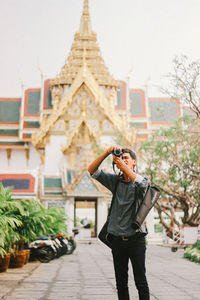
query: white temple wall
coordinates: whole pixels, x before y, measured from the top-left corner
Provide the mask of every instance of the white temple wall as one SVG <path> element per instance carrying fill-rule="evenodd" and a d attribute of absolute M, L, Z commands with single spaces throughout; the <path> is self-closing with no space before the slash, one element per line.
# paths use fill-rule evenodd
<path fill-rule="evenodd" d="M 9 164 L 8 171 L 20 171 L 25 170 L 27 169 L 28 161 L 26 158 L 26 155 L 25 150 L 12 150 L 10 160 L 9 159 Z"/>
<path fill-rule="evenodd" d="M 105 136 L 101 136 L 100 143 L 102 146 L 106 146 L 109 147 L 113 145 L 116 145 L 116 137 L 114 136 L 107 136 L 103 135 Z"/>
<path fill-rule="evenodd" d="M 51 134 L 49 143 L 46 145 L 45 154 L 45 166 L 44 170 L 46 175 L 59 175 L 63 165 L 64 159 L 63 152 L 62 154 L 61 146 L 67 145 L 66 144 L 66 136 L 56 135 L 52 135 Z"/>
<path fill-rule="evenodd" d="M 39 155 L 33 146 L 30 143 L 29 150 L 29 158 L 27 161 L 25 150 L 11 150 L 11 155 L 9 160 L 8 162 L 7 154 L 6 150 L 4 150 L 0 151 L 0 172 L 31 172 L 36 170 L 40 163 L 40 159 Z"/>
<path fill-rule="evenodd" d="M 1 150 L 0 153 L 0 172 L 6 172 L 4 171 L 8 170 L 8 165 L 7 154 L 6 150 Z"/>
<path fill-rule="evenodd" d="M 107 217 L 108 209 L 108 200 L 104 198 L 98 198 L 97 207 L 97 234 L 99 233 L 102 227 L 106 221 Z"/>
<path fill-rule="evenodd" d="M 40 155 L 39 154 L 36 150 L 32 144 L 31 143 L 29 147 L 30 151 L 29 156 L 30 154 L 30 156 L 27 167 L 29 170 L 33 170 L 37 168 L 41 163 Z"/>
<path fill-rule="evenodd" d="M 73 227 L 74 227 L 74 198 L 68 198 L 66 201 L 64 209 L 65 211 L 66 217 L 67 215 L 67 228 L 68 234 L 70 234 L 71 235 Z"/>

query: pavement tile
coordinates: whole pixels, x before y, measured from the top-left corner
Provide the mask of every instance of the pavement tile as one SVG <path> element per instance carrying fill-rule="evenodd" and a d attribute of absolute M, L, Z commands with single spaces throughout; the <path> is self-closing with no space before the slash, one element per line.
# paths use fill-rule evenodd
<path fill-rule="evenodd" d="M 91 245 L 79 243 L 77 249 L 72 255 L 60 257 L 59 259 L 54 260 L 47 264 L 33 263 L 28 264 L 21 269 L 9 269 L 8 272 L 0 274 L 0 299 L 9 300 L 86 300 L 117 300 L 117 296 L 115 286 L 115 280 L 111 254 L 109 249 L 103 245 L 96 242 Z M 182 258 L 183 251 L 179 250 L 173 254 L 169 248 L 152 245 L 147 245 L 147 276 L 150 288 L 151 300 L 200 300 L 200 287 L 199 283 L 200 273 L 200 266 L 192 263 Z M 130 265 L 129 279 L 130 299 L 139 300 L 137 291 L 135 287 L 131 266 Z"/>

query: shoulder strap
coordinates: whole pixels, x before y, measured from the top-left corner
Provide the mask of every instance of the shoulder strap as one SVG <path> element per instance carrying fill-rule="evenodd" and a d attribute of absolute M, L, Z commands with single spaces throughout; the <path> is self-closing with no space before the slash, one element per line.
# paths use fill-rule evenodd
<path fill-rule="evenodd" d="M 113 204 L 117 189 L 118 183 L 119 183 L 119 179 L 117 177 L 117 181 L 114 188 L 112 199 L 111 201 L 111 205 L 109 209 L 108 216 L 107 218 L 109 218 L 109 217 L 111 213 L 111 211 Z"/>

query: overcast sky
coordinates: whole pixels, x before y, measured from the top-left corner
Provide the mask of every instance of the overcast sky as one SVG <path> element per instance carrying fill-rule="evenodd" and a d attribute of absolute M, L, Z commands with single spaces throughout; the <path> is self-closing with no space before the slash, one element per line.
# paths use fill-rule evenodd
<path fill-rule="evenodd" d="M 115 79 L 126 80 L 128 72 L 133 69 L 130 82 L 132 88 L 143 88 L 149 77 L 149 96 L 159 96 L 160 93 L 155 86 L 160 85 L 162 77 L 172 69 L 172 61 L 175 56 L 183 54 L 188 56 L 192 60 L 200 60 L 200 0 L 89 0 L 89 5 L 93 31 L 97 34 L 97 40 L 106 65 Z M 78 32 L 83 5 L 83 0 L 0 0 L 0 97 L 21 97 L 21 78 L 26 88 L 41 87 L 41 79 L 38 65 L 44 74 L 45 78 L 54 78 L 60 71 L 69 53 L 75 32 Z"/>

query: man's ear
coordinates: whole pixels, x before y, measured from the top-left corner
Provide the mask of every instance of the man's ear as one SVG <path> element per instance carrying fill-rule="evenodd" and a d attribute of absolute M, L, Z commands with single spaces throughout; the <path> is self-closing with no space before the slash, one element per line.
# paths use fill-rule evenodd
<path fill-rule="evenodd" d="M 133 160 L 134 168 L 136 165 L 136 160 Z"/>

